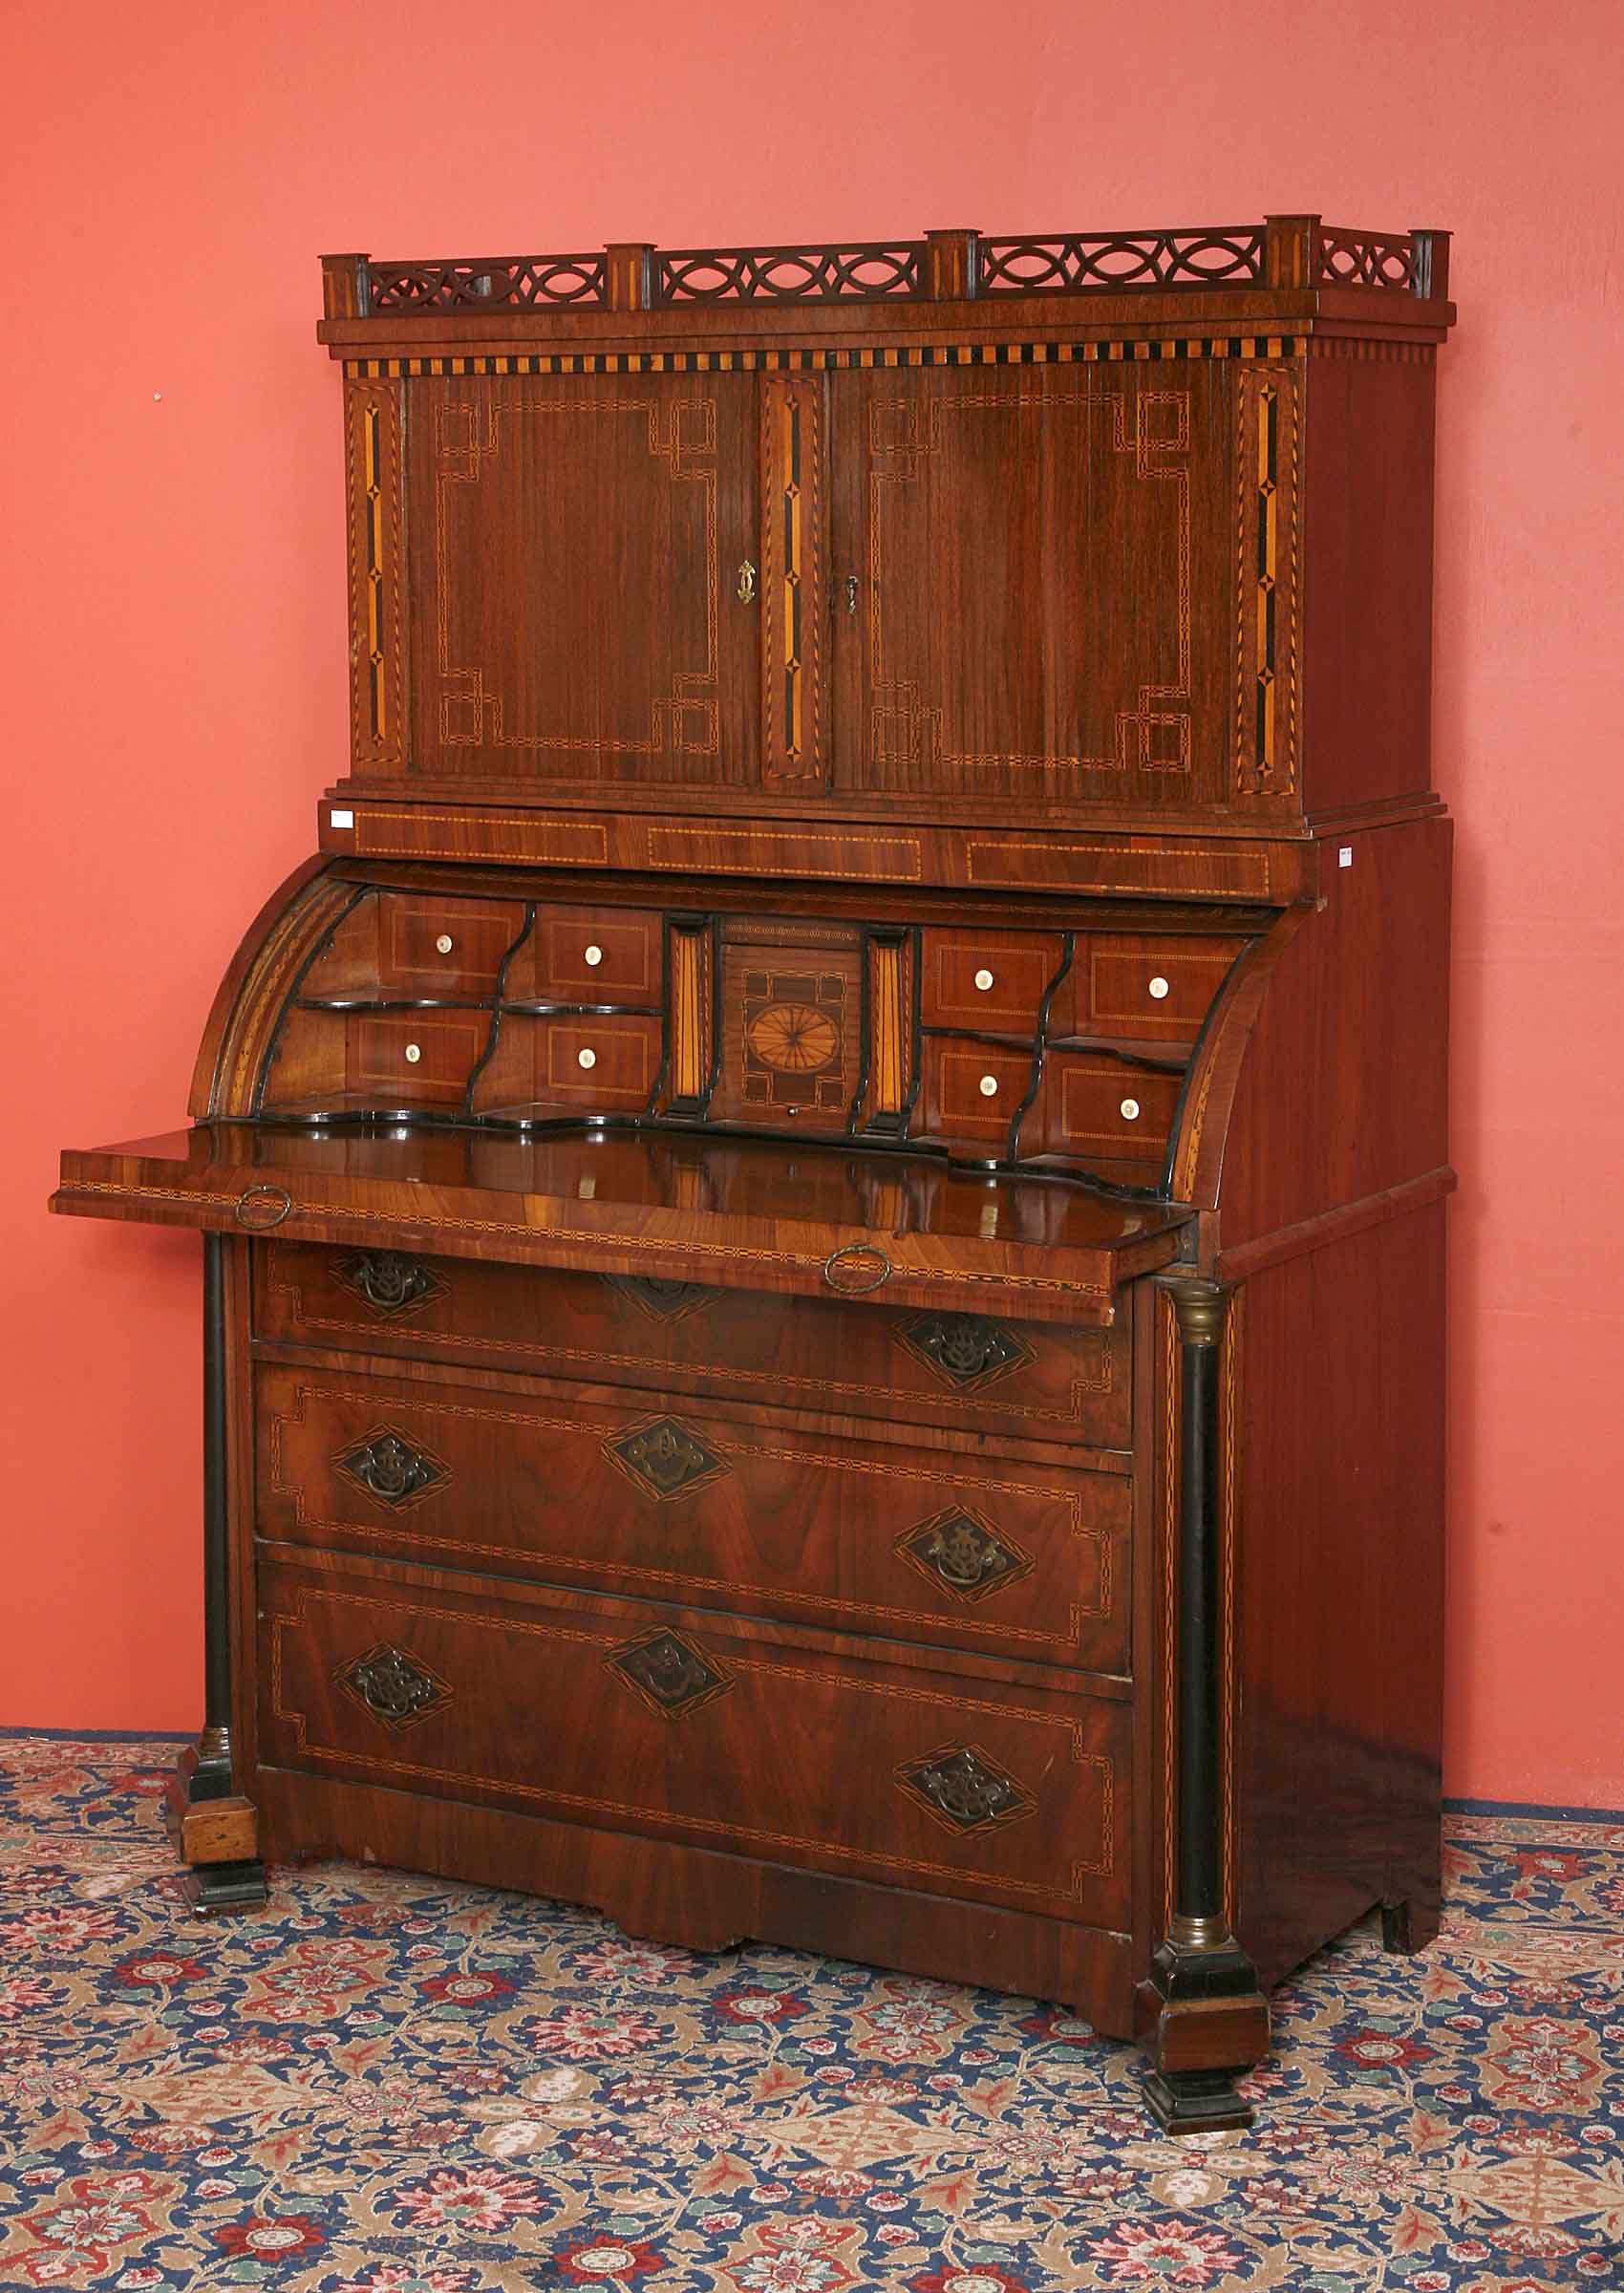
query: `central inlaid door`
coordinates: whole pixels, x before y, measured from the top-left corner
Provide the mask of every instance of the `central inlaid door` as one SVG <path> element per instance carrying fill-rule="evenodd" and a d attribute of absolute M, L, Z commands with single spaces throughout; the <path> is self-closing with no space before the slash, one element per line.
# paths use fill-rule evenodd
<path fill-rule="evenodd" d="M 418 377 L 406 383 L 406 610 L 410 620 L 412 769 L 435 778 L 508 780 L 517 772 L 555 782 L 749 783 L 757 778 L 760 731 L 759 503 L 756 378 L 738 374 L 495 375 Z"/>

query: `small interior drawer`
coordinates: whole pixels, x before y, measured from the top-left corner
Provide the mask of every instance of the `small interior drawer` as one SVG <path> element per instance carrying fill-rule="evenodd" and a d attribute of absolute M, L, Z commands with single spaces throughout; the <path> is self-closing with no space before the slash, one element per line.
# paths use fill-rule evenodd
<path fill-rule="evenodd" d="M 645 1109 L 660 1071 L 663 1030 L 659 1018 L 628 1014 L 536 1018 L 509 1012 L 504 1017 L 495 1052 L 478 1081 L 474 1111 L 484 1114 L 582 1110 L 637 1114 Z"/>
<path fill-rule="evenodd" d="M 956 930 L 926 930 L 922 936 L 921 1010 L 925 1025 L 959 1026 L 1034 1037 L 1043 996 L 1060 967 L 1063 943 L 1058 935 Z"/>
<path fill-rule="evenodd" d="M 1052 1016 L 1051 1034 L 1089 1034 L 1121 1039 L 1193 1042 L 1243 941 L 1236 939 L 1159 938 L 1151 935 L 1101 934 L 1079 940 L 1072 976 L 1067 980 Z"/>
<path fill-rule="evenodd" d="M 1030 1087 L 1033 1061 L 1029 1052 L 985 1043 L 938 1038 L 925 1039 L 919 1125 L 928 1135 L 1007 1147 L 1012 1124 Z"/>
<path fill-rule="evenodd" d="M 268 1114 L 296 1109 L 303 1113 L 356 1108 L 456 1110 L 462 1105 L 470 1080 L 490 1034 L 490 1011 L 402 1010 L 305 1013 L 284 1035 L 268 1073 L 263 1110 Z"/>
<path fill-rule="evenodd" d="M 1033 1152 L 1039 1137 L 1043 1151 L 1075 1154 L 1088 1161 L 1127 1159 L 1158 1168 L 1164 1160 L 1182 1084 L 1182 1076 L 1137 1068 L 1108 1056 L 1051 1049 L 1046 1059 L 1041 1091 L 1022 1141 L 1023 1151 Z"/>
<path fill-rule="evenodd" d="M 459 1104 L 489 1033 L 488 1015 L 408 1012 L 357 1015 L 349 1021 L 349 1088 L 353 1092 L 378 1094 L 383 1104 Z"/>
<path fill-rule="evenodd" d="M 524 910 L 522 904 L 463 898 L 451 895 L 382 892 L 364 898 L 335 931 L 331 943 L 306 974 L 301 992 L 308 996 L 341 995 L 488 996 L 495 987 L 503 958 L 523 929 Z"/>
<path fill-rule="evenodd" d="M 538 907 L 532 934 L 516 954 L 503 985 L 506 999 L 598 1004 L 629 1003 L 658 1006 L 662 996 L 662 918 L 658 913 L 628 908 Z"/>

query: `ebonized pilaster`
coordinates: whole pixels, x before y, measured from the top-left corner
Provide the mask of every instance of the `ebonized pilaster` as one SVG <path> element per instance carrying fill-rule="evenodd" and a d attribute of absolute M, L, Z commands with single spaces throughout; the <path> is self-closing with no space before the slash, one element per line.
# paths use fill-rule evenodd
<path fill-rule="evenodd" d="M 1229 1293 L 1217 1283 L 1182 1275 L 1165 1282 L 1174 1307 L 1179 1337 L 1178 1645 L 1175 1718 L 1178 1753 L 1176 1867 L 1173 1917 L 1152 1963 L 1153 2025 L 1148 2033 L 1152 2068 L 1146 2082 L 1147 2102 L 1160 2124 L 1172 2132 L 1201 2132 L 1250 2125 L 1252 2111 L 1235 2092 L 1234 2074 L 1261 2057 L 1268 2045 L 1268 2012 L 1252 1964 L 1229 1931 L 1223 1903 L 1222 1795 L 1226 1787 L 1222 1685 L 1224 1666 L 1219 1453 L 1219 1364 Z"/>
<path fill-rule="evenodd" d="M 231 1740 L 231 1674 L 229 1582 L 228 1435 L 225 1370 L 224 1243 L 220 1234 L 203 1233 L 203 1486 L 204 1719 L 197 1743 L 182 1753 L 166 1802 L 171 1831 L 188 1869 L 194 1905 L 203 1912 L 263 1903 L 267 1893 L 263 1867 L 257 1856 L 257 1827 L 254 1807 L 237 1791 Z"/>

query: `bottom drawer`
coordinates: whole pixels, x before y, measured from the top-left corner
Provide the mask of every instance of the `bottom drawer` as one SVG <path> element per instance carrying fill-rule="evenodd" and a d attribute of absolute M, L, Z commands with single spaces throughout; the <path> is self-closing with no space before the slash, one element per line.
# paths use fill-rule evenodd
<path fill-rule="evenodd" d="M 260 1574 L 260 1757 L 272 1764 L 559 1816 L 601 1829 L 682 1840 L 765 1859 L 1120 1928 L 1128 1925 L 1129 1705 L 1116 1701 L 999 1685 L 931 1663 L 895 1663 L 809 1646 L 735 1619 L 651 1605 L 543 1593 L 506 1597 L 430 1586 L 406 1569 L 326 1569 L 262 1558 Z"/>

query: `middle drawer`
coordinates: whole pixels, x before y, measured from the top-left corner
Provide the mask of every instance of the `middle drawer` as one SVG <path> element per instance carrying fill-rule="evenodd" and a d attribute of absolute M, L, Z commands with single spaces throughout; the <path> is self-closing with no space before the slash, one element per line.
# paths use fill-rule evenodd
<path fill-rule="evenodd" d="M 895 1445 L 832 1440 L 714 1417 L 685 1400 L 630 1409 L 561 1393 L 545 1400 L 374 1373 L 264 1363 L 256 1370 L 257 1529 L 267 1539 L 473 1568 L 1111 1672 L 1128 1669 L 1130 1484 L 1125 1477 Z"/>

